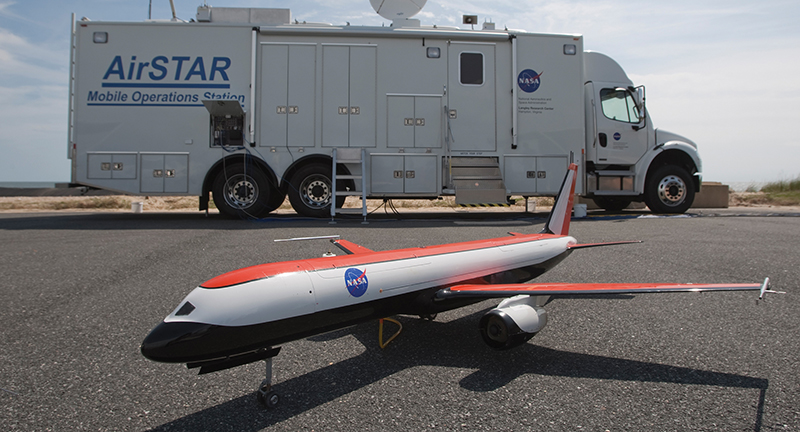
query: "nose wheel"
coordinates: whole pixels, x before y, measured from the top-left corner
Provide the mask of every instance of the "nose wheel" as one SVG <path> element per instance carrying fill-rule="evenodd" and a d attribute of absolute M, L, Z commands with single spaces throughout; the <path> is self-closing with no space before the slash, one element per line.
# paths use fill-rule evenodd
<path fill-rule="evenodd" d="M 280 395 L 274 391 L 272 387 L 272 357 L 265 360 L 266 365 L 265 366 L 266 377 L 259 386 L 256 392 L 257 401 L 263 406 L 268 409 L 273 409 L 277 407 L 280 402 Z"/>
<path fill-rule="evenodd" d="M 264 380 L 259 387 L 256 394 L 257 399 L 259 403 L 268 409 L 272 409 L 276 407 L 280 402 L 280 397 L 275 391 L 271 389 L 272 387 L 268 380 Z"/>

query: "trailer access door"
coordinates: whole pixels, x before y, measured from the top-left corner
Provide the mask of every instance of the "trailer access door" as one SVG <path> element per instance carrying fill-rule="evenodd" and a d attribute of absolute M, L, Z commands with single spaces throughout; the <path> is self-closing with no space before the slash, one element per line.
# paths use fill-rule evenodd
<path fill-rule="evenodd" d="M 495 43 L 478 43 L 452 42 L 448 49 L 448 84 L 447 93 L 449 124 L 451 136 L 450 150 L 455 151 L 496 151 L 495 51 L 496 47 Z"/>
<path fill-rule="evenodd" d="M 260 47 L 260 94 L 261 120 L 259 145 L 271 147 L 311 147 L 315 146 L 316 74 L 316 44 L 286 43 L 275 43 L 261 42 Z"/>

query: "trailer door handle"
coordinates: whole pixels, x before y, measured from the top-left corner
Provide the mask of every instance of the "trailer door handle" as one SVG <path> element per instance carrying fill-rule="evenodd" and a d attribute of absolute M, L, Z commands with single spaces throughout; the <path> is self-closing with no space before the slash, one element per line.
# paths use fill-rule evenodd
<path fill-rule="evenodd" d="M 601 147 L 607 147 L 607 135 L 604 133 L 599 133 L 599 140 Z"/>

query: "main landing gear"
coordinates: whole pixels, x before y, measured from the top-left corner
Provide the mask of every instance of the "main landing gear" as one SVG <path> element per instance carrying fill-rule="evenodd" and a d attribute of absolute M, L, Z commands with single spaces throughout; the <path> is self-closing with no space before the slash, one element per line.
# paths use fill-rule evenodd
<path fill-rule="evenodd" d="M 269 409 L 275 408 L 280 402 L 280 397 L 272 388 L 272 357 L 265 359 L 266 367 L 266 378 L 262 381 L 257 390 L 256 395 L 258 402 L 265 407 Z"/>

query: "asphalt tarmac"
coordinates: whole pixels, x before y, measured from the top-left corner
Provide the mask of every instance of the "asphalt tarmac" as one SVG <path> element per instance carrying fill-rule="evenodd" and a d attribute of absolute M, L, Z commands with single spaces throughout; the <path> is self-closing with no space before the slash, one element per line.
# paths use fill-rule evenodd
<path fill-rule="evenodd" d="M 477 328 L 478 319 L 498 301 L 488 301 L 440 315 L 432 322 L 400 315 L 404 330 L 386 349 L 379 349 L 375 322 L 286 344 L 274 363 L 275 385 L 283 400 L 277 409 L 265 410 L 256 402 L 255 389 L 264 376 L 263 362 L 201 376 L 179 364 L 153 363 L 140 355 L 140 341 L 197 285 L 224 272 L 265 262 L 307 258 L 340 251 L 325 241 L 274 243 L 273 239 L 335 234 L 371 249 L 382 250 L 504 236 L 507 231 L 538 232 L 544 223 L 541 214 L 429 215 L 413 219 L 373 218 L 368 226 L 351 219 L 335 225 L 288 216 L 259 221 L 225 220 L 194 213 L 35 213 L 0 213 L 0 430 L 177 431 L 295 431 L 480 430 L 503 431 L 800 431 L 800 297 L 798 293 L 800 216 L 713 216 L 655 218 L 643 213 L 627 213 L 625 217 L 595 217 L 573 221 L 570 233 L 583 243 L 619 240 L 644 240 L 639 244 L 578 250 L 538 282 L 758 282 L 769 275 L 775 289 L 789 291 L 757 304 L 755 292 L 619 295 L 550 300 L 548 326 L 525 345 L 499 353 L 484 345 Z"/>

